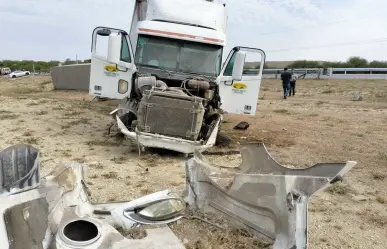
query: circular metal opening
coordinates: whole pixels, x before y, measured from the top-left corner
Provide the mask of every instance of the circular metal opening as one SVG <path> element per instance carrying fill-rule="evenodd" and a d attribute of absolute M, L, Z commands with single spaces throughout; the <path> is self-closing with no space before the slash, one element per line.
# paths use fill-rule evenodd
<path fill-rule="evenodd" d="M 99 236 L 99 232 L 97 226 L 91 222 L 84 220 L 76 220 L 66 225 L 63 230 L 63 235 L 68 239 L 75 242 L 87 242 L 95 239 Z"/>

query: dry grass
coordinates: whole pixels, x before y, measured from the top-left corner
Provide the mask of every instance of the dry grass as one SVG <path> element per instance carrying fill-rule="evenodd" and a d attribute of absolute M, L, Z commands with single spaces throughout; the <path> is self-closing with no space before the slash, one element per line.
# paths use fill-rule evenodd
<path fill-rule="evenodd" d="M 34 114 L 38 115 L 46 115 L 49 113 L 47 111 L 41 110 L 43 111 L 39 111 Z"/>
<path fill-rule="evenodd" d="M 16 119 L 20 116 L 19 115 L 12 113 L 7 113 L 1 114 L 0 112 L 0 120 L 12 119 Z"/>
<path fill-rule="evenodd" d="M 37 145 L 39 140 L 37 137 L 29 137 L 24 140 L 25 142 L 25 143 L 29 144 L 33 144 Z"/>
<path fill-rule="evenodd" d="M 372 173 L 373 179 L 378 180 L 383 180 L 387 178 L 387 174 L 382 172 L 374 172 Z"/>
<path fill-rule="evenodd" d="M 103 177 L 107 179 L 117 179 L 118 177 L 118 176 L 117 172 L 112 172 L 111 170 L 111 172 L 104 174 L 102 174 L 102 178 Z"/>
<path fill-rule="evenodd" d="M 387 203 L 387 198 L 383 196 L 377 196 L 376 199 L 376 201 L 382 204 L 383 204 Z"/>
<path fill-rule="evenodd" d="M 215 160 L 220 164 L 229 165 L 236 162 L 227 152 L 236 149 L 238 142 L 255 141 L 264 141 L 270 152 L 280 163 L 300 168 L 309 167 L 320 162 L 344 162 L 349 159 L 359 162 L 345 177 L 343 183 L 337 183 L 325 191 L 319 193 L 311 198 L 309 221 L 309 240 L 311 249 L 325 249 L 334 246 L 341 249 L 352 248 L 368 248 L 383 249 L 387 242 L 386 209 L 383 197 L 387 196 L 386 175 L 386 160 L 385 141 L 387 141 L 387 96 L 387 85 L 382 81 L 310 80 L 299 80 L 297 84 L 298 91 L 295 96 L 284 100 L 279 80 L 263 80 L 258 111 L 256 117 L 226 115 L 221 129 L 232 137 L 233 142 L 229 148 L 212 148 L 210 152 L 226 152 L 216 156 Z M 186 158 L 172 154 L 162 155 L 159 151 L 138 156 L 137 149 L 130 141 L 103 136 L 104 128 L 112 120 L 108 113 L 117 105 L 111 101 L 89 103 L 88 92 L 50 91 L 50 84 L 43 84 L 48 78 L 27 85 L 37 90 L 21 90 L 22 94 L 15 92 L 15 88 L 26 87 L 27 78 L 8 82 L 0 80 L 1 85 L 6 91 L 0 92 L 0 102 L 7 105 L 1 107 L 0 115 L 17 115 L 8 119 L 1 119 L 0 134 L 4 139 L 0 141 L 1 148 L 11 145 L 16 141 L 28 140 L 43 150 L 45 163 L 41 165 L 44 174 L 60 163 L 80 159 L 90 166 L 85 180 L 89 183 L 93 200 L 100 202 L 130 200 L 145 194 L 169 188 L 181 192 L 185 187 L 185 171 L 181 164 Z M 187 248 L 211 248 L 215 249 L 242 248 L 259 248 L 266 247 L 255 238 L 216 228 L 204 222 L 192 220 L 181 220 L 180 224 L 173 224 L 171 227 L 181 240 L 188 239 Z M 234 126 L 241 121 L 247 121 L 251 126 L 245 131 L 232 130 Z M 363 101 L 351 101 L 351 95 L 361 90 Z M 40 104 L 45 104 L 44 110 L 54 110 L 44 115 L 35 116 L 35 113 L 43 109 Z M 30 136 L 20 136 L 26 131 L 33 131 Z M 357 201 L 365 196 L 366 201 Z M 62 124 L 64 131 L 59 132 Z M 359 221 L 363 225 L 359 229 Z M 39 103 L 30 106 L 29 103 Z"/>
<path fill-rule="evenodd" d="M 289 110 L 285 109 L 276 109 L 272 111 L 275 113 L 288 114 L 290 114 Z"/>
<path fill-rule="evenodd" d="M 33 132 L 29 130 L 28 130 L 24 132 L 23 135 L 24 136 L 32 136 L 33 134 Z"/>

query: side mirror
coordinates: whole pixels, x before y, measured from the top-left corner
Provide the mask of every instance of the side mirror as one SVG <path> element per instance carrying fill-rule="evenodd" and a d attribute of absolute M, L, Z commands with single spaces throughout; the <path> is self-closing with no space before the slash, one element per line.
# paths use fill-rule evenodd
<path fill-rule="evenodd" d="M 107 59 L 109 63 L 118 64 L 119 64 L 120 60 L 121 48 L 121 43 L 122 39 L 121 34 L 117 33 L 115 34 L 111 34 L 109 35 L 108 48 L 108 57 Z"/>
<path fill-rule="evenodd" d="M 242 79 L 243 71 L 246 55 L 246 53 L 241 51 L 238 51 L 235 56 L 236 56 L 235 59 L 233 67 L 232 75 L 232 79 L 238 81 Z"/>

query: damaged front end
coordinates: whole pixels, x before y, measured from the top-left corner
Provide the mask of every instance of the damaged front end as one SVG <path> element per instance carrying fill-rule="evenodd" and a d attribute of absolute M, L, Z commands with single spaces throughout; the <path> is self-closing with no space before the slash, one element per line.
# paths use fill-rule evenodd
<path fill-rule="evenodd" d="M 202 152 L 212 147 L 216 144 L 218 133 L 222 119 L 222 115 L 218 115 L 211 123 L 205 127 L 206 135 L 201 139 L 196 140 L 170 136 L 166 135 L 162 133 L 148 132 L 148 129 L 140 129 L 136 126 L 132 126 L 131 130 L 126 124 L 127 117 L 132 111 L 121 105 L 109 114 L 114 118 L 114 123 L 117 127 L 120 133 L 124 134 L 128 138 L 135 141 L 141 149 L 150 148 L 158 148 L 170 150 L 186 154 L 191 154 L 197 151 Z M 151 115 L 147 115 L 147 117 L 154 117 Z M 155 123 L 158 122 L 156 117 Z M 164 125 L 168 127 L 168 124 Z"/>
<path fill-rule="evenodd" d="M 234 224 L 253 231 L 257 236 L 262 236 L 274 241 L 273 249 L 303 249 L 308 247 L 308 226 L 307 222 L 309 198 L 315 193 L 342 179 L 345 174 L 357 164 L 351 160 L 345 163 L 329 163 L 317 164 L 307 169 L 292 169 L 284 167 L 274 160 L 268 152 L 264 144 L 258 143 L 241 145 L 242 164 L 237 168 L 224 168 L 212 164 L 205 160 L 200 153 L 196 153 L 194 158 L 190 159 L 186 164 L 186 172 L 187 178 L 185 199 L 191 207 L 208 214 L 223 214 Z"/>
<path fill-rule="evenodd" d="M 113 117 L 113 125 L 115 125 L 119 132 L 132 140 L 136 141 L 141 149 L 150 148 L 160 148 L 174 151 L 186 154 L 191 154 L 195 151 L 204 151 L 215 145 L 222 119 L 218 86 L 216 82 L 207 77 L 190 77 L 184 74 L 175 76 L 179 78 L 174 80 L 167 78 L 162 80 L 150 74 L 137 74 L 133 83 L 131 94 L 120 103 L 117 109 L 116 109 L 109 114 Z"/>

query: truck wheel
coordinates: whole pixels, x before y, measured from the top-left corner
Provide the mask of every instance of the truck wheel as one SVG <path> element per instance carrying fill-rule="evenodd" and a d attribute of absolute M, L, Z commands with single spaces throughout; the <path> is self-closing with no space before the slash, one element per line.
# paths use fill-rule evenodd
<path fill-rule="evenodd" d="M 12 78 L 16 78 L 15 74 L 14 76 L 13 74 Z"/>
<path fill-rule="evenodd" d="M 26 75 L 29 75 L 31 73 L 26 73 Z"/>
<path fill-rule="evenodd" d="M 224 147 L 228 146 L 231 142 L 232 141 L 231 137 L 230 137 L 227 135 L 223 134 L 219 132 L 218 133 L 216 139 L 215 145 L 220 147 Z"/>

